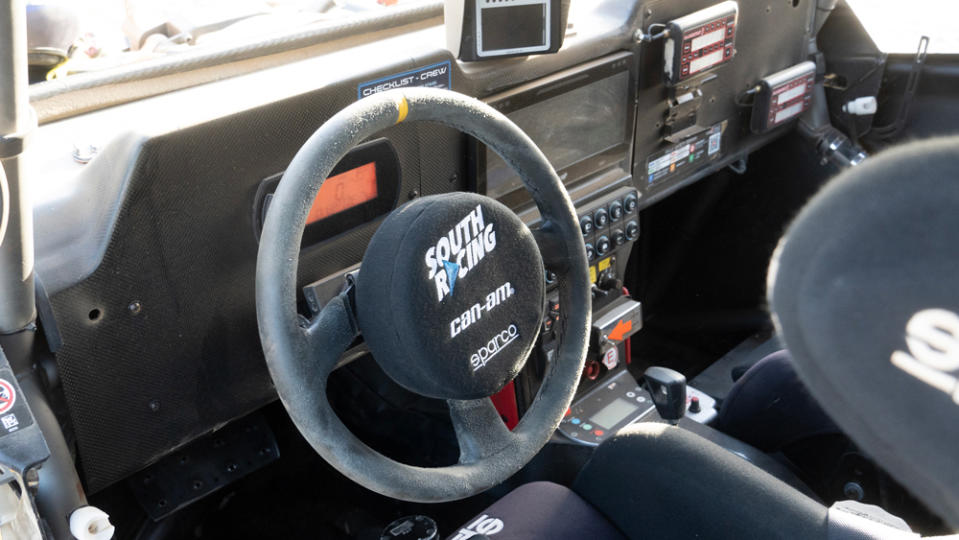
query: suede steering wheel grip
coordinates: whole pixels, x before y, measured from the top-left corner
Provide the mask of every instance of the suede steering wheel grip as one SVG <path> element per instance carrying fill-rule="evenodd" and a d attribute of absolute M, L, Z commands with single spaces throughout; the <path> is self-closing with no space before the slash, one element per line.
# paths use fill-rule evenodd
<path fill-rule="evenodd" d="M 590 316 L 588 309 L 565 309 L 558 324 L 564 336 L 533 404 L 513 431 L 507 430 L 488 398 L 448 401 L 461 452 L 458 465 L 426 469 L 399 463 L 366 446 L 349 431 L 334 413 L 326 397 L 326 383 L 339 358 L 359 332 L 349 292 L 332 300 L 316 318 L 305 326 L 296 311 L 296 284 L 299 248 L 307 216 L 323 180 L 350 149 L 381 130 L 401 122 L 430 121 L 456 128 L 479 139 L 499 154 L 519 174 L 543 216 L 543 226 L 534 234 L 546 266 L 559 275 L 560 303 L 567 306 L 589 306 L 590 294 L 587 260 L 574 208 L 556 173 L 534 143 L 506 117 L 476 99 L 443 89 L 409 88 L 376 94 L 346 107 L 321 126 L 296 154 L 277 188 L 262 230 L 256 268 L 256 302 L 259 331 L 266 361 L 278 395 L 302 435 L 320 455 L 343 474 L 371 490 L 390 497 L 414 502 L 444 502 L 475 495 L 507 479 L 535 456 L 555 431 L 573 398 L 588 347 Z"/>

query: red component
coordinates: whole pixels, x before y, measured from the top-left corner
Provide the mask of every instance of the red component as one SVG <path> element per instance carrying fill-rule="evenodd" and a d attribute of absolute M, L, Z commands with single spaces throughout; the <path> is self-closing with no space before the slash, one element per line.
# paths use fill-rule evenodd
<path fill-rule="evenodd" d="M 625 341 L 625 361 L 627 365 L 630 365 L 632 360 L 631 353 L 631 338 L 627 338 Z M 624 286 L 622 289 L 623 294 L 627 297 L 630 297 L 630 293 L 628 289 Z"/>
<path fill-rule="evenodd" d="M 568 408 L 565 414 L 565 416 L 570 416 L 571 414 L 571 409 Z"/>
<path fill-rule="evenodd" d="M 601 368 L 600 363 L 594 360 L 589 360 L 586 364 L 584 371 L 584 375 L 590 380 L 596 380 L 600 374 Z"/>
<path fill-rule="evenodd" d="M 596 430 L 593 432 L 595 436 L 602 436 L 604 435 L 604 431 L 602 430 Z"/>
<path fill-rule="evenodd" d="M 493 404 L 497 411 L 504 420 L 508 428 L 512 431 L 519 422 L 519 417 L 514 384 L 511 380 L 507 385 L 498 392 L 490 397 Z"/>

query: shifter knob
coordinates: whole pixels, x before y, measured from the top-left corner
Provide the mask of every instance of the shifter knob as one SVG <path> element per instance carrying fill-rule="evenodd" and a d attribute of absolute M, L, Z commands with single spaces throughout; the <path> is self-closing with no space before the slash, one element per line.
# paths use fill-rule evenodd
<path fill-rule="evenodd" d="M 686 410 L 686 379 L 680 372 L 667 368 L 654 366 L 647 369 L 644 374 L 644 386 L 651 396 L 654 404 L 660 416 L 672 424 L 677 424 L 684 415 Z"/>

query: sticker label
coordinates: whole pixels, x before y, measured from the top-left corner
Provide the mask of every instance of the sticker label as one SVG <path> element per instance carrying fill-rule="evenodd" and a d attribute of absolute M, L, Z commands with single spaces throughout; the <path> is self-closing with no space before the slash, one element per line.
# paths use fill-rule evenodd
<path fill-rule="evenodd" d="M 481 204 L 474 209 L 426 251 L 424 259 L 428 270 L 428 279 L 434 281 L 438 302 L 442 301 L 447 295 L 452 296 L 458 279 L 463 278 L 496 247 L 496 236 L 493 223 L 485 223 Z"/>
<path fill-rule="evenodd" d="M 484 302 L 474 304 L 471 308 L 449 323 L 450 331 L 450 338 L 453 338 L 477 321 L 481 320 L 484 312 L 489 312 L 515 294 L 515 290 L 511 285 L 509 281 L 502 285 L 487 295 Z"/>
<path fill-rule="evenodd" d="M 606 366 L 608 370 L 613 370 L 618 364 L 618 349 L 615 347 L 611 347 L 603 356 L 602 363 Z"/>
<path fill-rule="evenodd" d="M 0 437 L 7 435 L 33 424 L 33 419 L 25 400 L 19 394 L 19 388 L 10 370 L 0 370 Z"/>
<path fill-rule="evenodd" d="M 466 540 L 480 534 L 490 536 L 500 532 L 504 529 L 504 524 L 502 520 L 483 514 L 467 526 L 460 529 L 457 533 L 451 540 Z"/>
<path fill-rule="evenodd" d="M 633 327 L 633 321 L 620 319 L 615 326 L 609 333 L 607 337 L 610 341 L 621 341 L 630 335 Z"/>
<path fill-rule="evenodd" d="M 725 126 L 725 121 L 711 127 L 710 129 L 683 141 L 651 156 L 647 159 L 647 184 L 650 185 L 674 176 L 680 176 L 695 169 L 704 162 L 716 159 L 721 156 L 722 136 Z"/>
<path fill-rule="evenodd" d="M 452 89 L 451 64 L 449 60 L 417 69 L 362 83 L 357 88 L 357 100 L 381 92 L 397 88 L 412 87 L 426 87 Z"/>
<path fill-rule="evenodd" d="M 5 414 L 13 408 L 17 397 L 16 392 L 11 384 L 5 379 L 0 379 L 0 415 Z"/>
<path fill-rule="evenodd" d="M 484 367 L 494 357 L 507 346 L 514 341 L 519 338 L 518 328 L 514 324 L 510 324 L 507 328 L 492 337 L 485 345 L 481 347 L 471 356 L 470 362 L 474 372 Z"/>

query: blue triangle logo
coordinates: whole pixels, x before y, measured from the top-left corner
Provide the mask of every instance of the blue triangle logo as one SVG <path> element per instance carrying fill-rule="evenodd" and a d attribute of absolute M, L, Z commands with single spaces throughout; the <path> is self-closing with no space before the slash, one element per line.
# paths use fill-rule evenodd
<path fill-rule="evenodd" d="M 443 261 L 443 262 L 447 276 L 450 292 L 450 296 L 454 295 L 453 294 L 456 279 L 458 275 L 460 269 L 460 265 L 449 261 Z"/>

